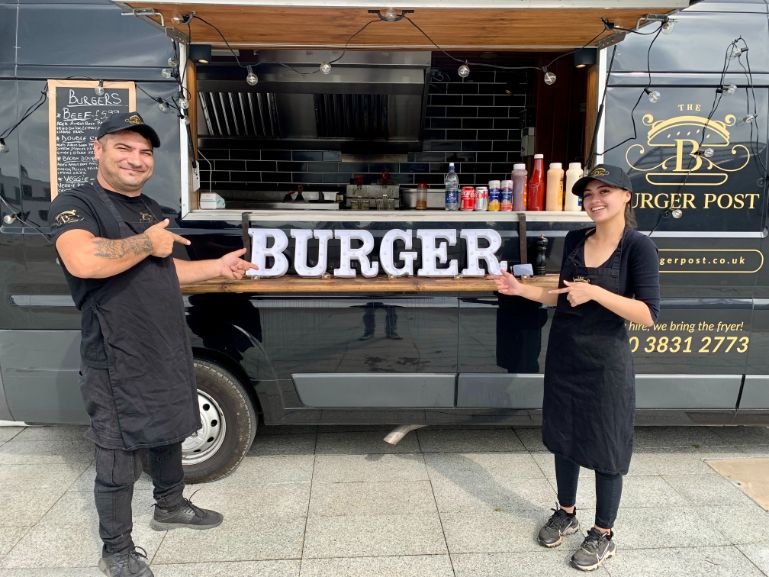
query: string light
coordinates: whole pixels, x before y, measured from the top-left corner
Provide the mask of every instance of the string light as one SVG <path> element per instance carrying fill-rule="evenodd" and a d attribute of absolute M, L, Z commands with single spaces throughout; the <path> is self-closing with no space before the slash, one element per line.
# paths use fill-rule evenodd
<path fill-rule="evenodd" d="M 663 23 L 661 27 L 664 34 L 670 34 L 673 30 L 675 25 L 675 21 L 671 19 L 667 18 Z"/>
<path fill-rule="evenodd" d="M 0 153 L 6 153 L 9 151 L 9 147 L 6 144 L 4 139 L 0 138 Z"/>
<path fill-rule="evenodd" d="M 661 94 L 659 91 L 650 89 L 649 87 L 644 88 L 644 93 L 645 92 L 650 103 L 656 103 L 661 99 Z"/>
<path fill-rule="evenodd" d="M 323 62 L 322 64 L 321 62 L 319 69 L 322 74 L 327 75 L 332 71 L 332 65 L 327 62 Z"/>
<path fill-rule="evenodd" d="M 718 93 L 722 93 L 731 95 L 735 93 L 737 90 L 737 86 L 734 84 L 726 84 L 728 85 L 723 85 L 717 88 L 716 90 Z"/>
<path fill-rule="evenodd" d="M 247 68 L 246 82 L 250 85 L 253 86 L 257 84 L 258 82 L 258 77 L 254 72 L 252 66 L 248 65 Z"/>
<path fill-rule="evenodd" d="M 544 83 L 549 86 L 554 84 L 556 82 L 557 78 L 555 73 L 548 71 L 545 68 L 544 77 Z"/>
<path fill-rule="evenodd" d="M 168 68 L 163 68 L 161 71 L 161 76 L 165 79 L 171 79 L 174 77 L 174 73 L 172 69 Z"/>
<path fill-rule="evenodd" d="M 95 94 L 98 96 L 103 96 L 105 93 L 104 82 L 103 80 L 99 80 L 98 84 L 94 89 Z"/>
<path fill-rule="evenodd" d="M 178 103 L 179 107 L 181 110 L 185 110 L 189 108 L 189 103 L 187 99 L 184 96 L 180 94 L 178 98 Z"/>
<path fill-rule="evenodd" d="M 756 119 L 756 115 L 752 114 L 748 114 L 742 118 L 742 123 L 747 124 L 745 125 L 753 123 Z"/>
<path fill-rule="evenodd" d="M 163 100 L 162 98 L 158 98 L 157 101 L 159 110 L 164 113 L 168 111 L 169 109 L 168 103 Z"/>
<path fill-rule="evenodd" d="M 458 75 L 462 78 L 467 78 L 470 74 L 470 68 L 467 63 L 467 62 L 464 63 L 459 66 L 457 71 Z"/>

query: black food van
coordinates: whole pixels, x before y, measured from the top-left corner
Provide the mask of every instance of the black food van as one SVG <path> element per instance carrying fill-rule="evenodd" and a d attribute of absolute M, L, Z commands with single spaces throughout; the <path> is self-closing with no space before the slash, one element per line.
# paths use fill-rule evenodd
<path fill-rule="evenodd" d="M 235 467 L 250 444 L 259 419 L 266 424 L 538 424 L 544 359 L 551 309 L 496 294 L 483 274 L 499 265 L 531 264 L 537 273 L 527 281 L 554 286 L 566 232 L 590 223 L 582 211 L 443 211 L 443 176 L 452 161 L 463 186 L 508 179 L 513 165 L 542 152 L 546 164 L 602 161 L 625 166 L 633 181 L 639 229 L 651 235 L 659 248 L 663 303 L 660 321 L 652 328 L 629 326 L 636 365 L 639 424 L 765 424 L 769 416 L 769 279 L 767 275 L 767 108 L 769 104 L 769 15 L 764 2 L 611 1 L 541 2 L 516 9 L 496 1 L 416 1 L 372 11 L 366 2 L 161 2 L 29 2 L 0 0 L 0 254 L 0 418 L 39 423 L 85 423 L 78 387 L 79 321 L 50 241 L 47 210 L 52 195 L 94 175 L 90 149 L 94 127 L 111 111 L 137 109 L 161 135 L 154 176 L 146 189 L 193 245 L 179 248 L 179 258 L 207 258 L 246 244 L 261 269 L 260 278 L 185 286 L 187 318 L 196 357 L 203 429 L 185 443 L 185 463 L 190 480 L 214 479 Z M 417 185 L 428 187 L 427 210 L 414 210 Z"/>

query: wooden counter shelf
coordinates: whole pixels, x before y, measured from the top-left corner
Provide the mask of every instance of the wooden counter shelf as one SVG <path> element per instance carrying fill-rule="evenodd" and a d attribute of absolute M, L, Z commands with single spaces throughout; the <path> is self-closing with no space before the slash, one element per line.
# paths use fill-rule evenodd
<path fill-rule="evenodd" d="M 363 278 L 344 279 L 340 278 L 303 278 L 292 276 L 285 276 L 276 278 L 252 278 L 240 280 L 215 280 L 181 286 L 183 291 L 189 294 L 212 293 L 259 293 L 263 294 L 290 293 L 411 293 L 434 292 L 444 293 L 471 292 L 493 292 L 495 288 L 494 281 L 481 278 L 472 277 L 460 278 L 445 278 L 411 277 L 389 278 L 382 276 L 369 279 Z M 548 288 L 557 288 L 558 275 L 549 274 L 542 276 L 524 277 L 525 283 Z"/>

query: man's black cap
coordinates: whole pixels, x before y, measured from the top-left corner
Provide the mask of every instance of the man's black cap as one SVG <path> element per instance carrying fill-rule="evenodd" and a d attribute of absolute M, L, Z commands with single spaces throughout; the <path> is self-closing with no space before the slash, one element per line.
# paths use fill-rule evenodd
<path fill-rule="evenodd" d="M 599 164 L 590 171 L 587 176 L 580 179 L 573 185 L 572 193 L 578 196 L 582 196 L 585 188 L 590 181 L 597 180 L 610 186 L 614 187 L 618 187 L 632 192 L 632 184 L 627 174 L 619 167 L 606 164 Z"/>
<path fill-rule="evenodd" d="M 160 147 L 160 140 L 154 129 L 145 123 L 142 117 L 136 112 L 128 112 L 111 116 L 100 125 L 97 135 L 97 139 L 101 139 L 104 135 L 127 130 L 131 130 L 137 132 L 149 140 L 154 149 Z"/>

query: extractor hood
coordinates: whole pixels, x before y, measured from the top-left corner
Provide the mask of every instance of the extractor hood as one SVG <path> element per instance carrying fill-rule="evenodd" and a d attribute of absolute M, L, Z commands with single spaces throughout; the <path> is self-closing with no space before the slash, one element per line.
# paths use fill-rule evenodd
<path fill-rule="evenodd" d="M 199 137 L 237 137 L 291 141 L 311 141 L 317 147 L 351 149 L 347 142 L 354 142 L 356 148 L 374 148 L 379 151 L 402 151 L 418 149 L 422 130 L 426 84 L 431 58 L 430 52 L 380 52 L 299 50 L 295 51 L 259 51 L 251 65 L 259 80 L 254 87 L 246 83 L 244 69 L 235 65 L 217 64 L 202 66 L 197 68 L 198 132 Z M 318 65 L 323 62 L 332 63 L 330 72 L 323 75 Z"/>

